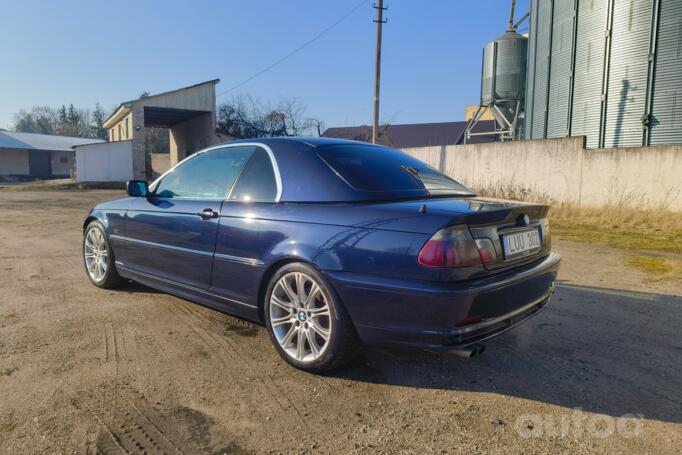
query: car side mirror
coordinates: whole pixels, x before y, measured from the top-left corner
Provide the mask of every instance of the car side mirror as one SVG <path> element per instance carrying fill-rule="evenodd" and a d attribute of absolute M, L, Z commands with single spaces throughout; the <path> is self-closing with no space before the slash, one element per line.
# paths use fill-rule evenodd
<path fill-rule="evenodd" d="M 126 188 L 127 194 L 131 197 L 147 197 L 149 193 L 148 185 L 146 181 L 136 180 L 131 180 L 126 182 Z"/>

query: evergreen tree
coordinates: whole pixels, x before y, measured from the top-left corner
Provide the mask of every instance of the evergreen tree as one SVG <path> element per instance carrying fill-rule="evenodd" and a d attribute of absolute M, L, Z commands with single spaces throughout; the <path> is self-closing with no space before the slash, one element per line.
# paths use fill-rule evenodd
<path fill-rule="evenodd" d="M 90 135 L 96 138 L 106 140 L 108 139 L 108 131 L 103 125 L 107 117 L 107 114 L 99 103 L 96 103 L 94 111 L 92 113 L 92 122 L 90 128 Z"/>

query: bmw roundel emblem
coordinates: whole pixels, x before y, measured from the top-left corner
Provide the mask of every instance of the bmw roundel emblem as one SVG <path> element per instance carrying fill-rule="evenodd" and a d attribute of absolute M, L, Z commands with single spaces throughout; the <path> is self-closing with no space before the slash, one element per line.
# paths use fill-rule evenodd
<path fill-rule="evenodd" d="M 527 214 L 523 214 L 519 216 L 517 220 L 517 224 L 521 226 L 528 226 L 530 223 L 530 219 L 528 215 Z"/>

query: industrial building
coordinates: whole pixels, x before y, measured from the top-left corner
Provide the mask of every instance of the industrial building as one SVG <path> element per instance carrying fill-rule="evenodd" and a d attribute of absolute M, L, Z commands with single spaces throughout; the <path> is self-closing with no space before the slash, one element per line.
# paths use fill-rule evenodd
<path fill-rule="evenodd" d="M 525 119 L 525 138 L 531 139 L 585 136 L 587 147 L 627 147 L 682 143 L 682 0 L 645 0 L 627 1 L 605 0 L 532 0 L 530 12 Z"/>
<path fill-rule="evenodd" d="M 6 179 L 27 180 L 38 179 L 64 178 L 69 177 L 74 163 L 74 152 L 72 148 L 77 145 L 104 142 L 96 139 L 9 131 L 0 130 L 0 177 Z"/>

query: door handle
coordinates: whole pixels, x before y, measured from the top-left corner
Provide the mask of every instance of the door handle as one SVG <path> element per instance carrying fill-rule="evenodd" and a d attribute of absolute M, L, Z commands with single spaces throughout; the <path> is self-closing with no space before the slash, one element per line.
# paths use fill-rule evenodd
<path fill-rule="evenodd" d="M 217 218 L 219 217 L 219 213 L 209 208 L 207 208 L 196 214 L 201 217 L 203 220 L 207 220 Z"/>

